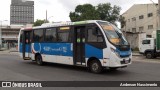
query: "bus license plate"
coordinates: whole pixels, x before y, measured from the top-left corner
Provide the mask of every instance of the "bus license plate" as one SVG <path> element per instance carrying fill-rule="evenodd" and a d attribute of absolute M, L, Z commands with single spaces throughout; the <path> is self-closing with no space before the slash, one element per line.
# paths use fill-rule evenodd
<path fill-rule="evenodd" d="M 125 60 L 125 63 L 128 64 L 129 62 L 129 60 Z"/>

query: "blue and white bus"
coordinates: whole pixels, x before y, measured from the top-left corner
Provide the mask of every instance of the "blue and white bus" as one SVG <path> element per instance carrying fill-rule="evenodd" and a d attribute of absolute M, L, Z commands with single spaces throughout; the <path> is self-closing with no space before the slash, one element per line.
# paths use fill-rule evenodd
<path fill-rule="evenodd" d="M 98 20 L 87 20 L 89 21 L 70 22 L 62 23 L 44 24 L 41 26 L 30 28 L 24 28 L 20 30 L 18 43 L 19 52 L 21 57 L 25 60 L 32 60 L 37 62 L 37 64 L 41 65 L 45 62 L 57 63 L 62 64 L 81 66 L 85 66 L 88 67 L 91 72 L 95 73 L 99 73 L 105 68 L 107 68 L 115 70 L 115 69 L 125 67 L 131 64 L 132 55 L 130 46 L 129 44 L 122 33 L 117 27 L 110 23 L 106 21 Z"/>

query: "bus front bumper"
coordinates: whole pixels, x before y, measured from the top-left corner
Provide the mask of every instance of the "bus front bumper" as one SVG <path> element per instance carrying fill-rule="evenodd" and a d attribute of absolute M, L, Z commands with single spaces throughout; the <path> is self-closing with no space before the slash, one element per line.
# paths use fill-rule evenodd
<path fill-rule="evenodd" d="M 104 63 L 104 68 L 105 66 L 108 67 L 117 67 L 118 68 L 125 67 L 131 64 L 132 62 L 132 55 L 131 55 L 128 57 L 123 58 L 117 57 L 118 56 L 113 53 L 111 53 L 109 61 L 109 65 L 105 65 Z"/>

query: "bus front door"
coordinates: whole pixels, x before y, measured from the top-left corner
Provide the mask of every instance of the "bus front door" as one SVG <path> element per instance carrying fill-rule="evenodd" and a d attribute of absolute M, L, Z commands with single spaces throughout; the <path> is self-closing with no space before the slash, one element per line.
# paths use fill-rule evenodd
<path fill-rule="evenodd" d="M 23 42 L 22 47 L 23 59 L 26 60 L 30 60 L 31 58 L 31 54 L 30 56 L 31 52 L 31 31 L 24 31 L 23 36 Z"/>
<path fill-rule="evenodd" d="M 73 37 L 75 37 L 74 42 L 74 50 L 73 48 L 74 52 L 74 64 L 77 65 L 83 65 L 84 62 L 85 64 L 85 42 L 84 44 L 85 40 L 85 26 L 78 26 L 74 28 L 74 32 L 75 36 Z"/>

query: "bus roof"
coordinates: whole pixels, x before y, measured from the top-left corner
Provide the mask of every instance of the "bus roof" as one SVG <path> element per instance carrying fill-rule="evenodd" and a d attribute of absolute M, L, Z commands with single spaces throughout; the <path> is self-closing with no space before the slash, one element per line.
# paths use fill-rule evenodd
<path fill-rule="evenodd" d="M 30 28 L 23 28 L 20 30 L 29 30 L 41 28 L 52 27 L 62 26 L 75 25 L 79 25 L 92 23 L 96 23 L 97 21 L 101 21 L 103 20 L 87 20 L 85 21 L 70 22 L 61 22 L 49 23 L 45 23 L 40 26 L 38 26 Z M 105 22 L 107 22 L 106 20 Z M 105 21 L 103 21 L 103 22 L 104 22 Z"/>

